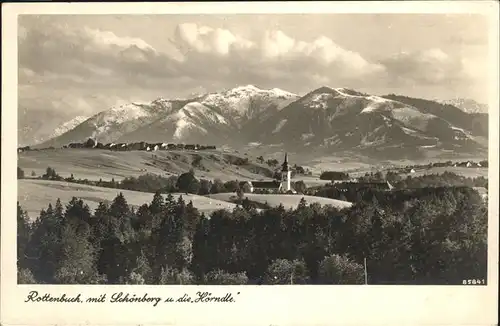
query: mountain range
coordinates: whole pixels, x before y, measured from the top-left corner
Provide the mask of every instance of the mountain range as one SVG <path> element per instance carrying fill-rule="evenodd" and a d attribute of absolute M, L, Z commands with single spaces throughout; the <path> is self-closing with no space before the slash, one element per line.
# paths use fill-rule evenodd
<path fill-rule="evenodd" d="M 23 109 L 18 110 L 18 142 L 19 146 L 24 146 L 38 144 L 58 136 L 73 128 L 77 125 L 85 120 L 88 116 L 73 116 L 68 112 L 62 112 L 46 109 L 37 108 L 33 110 Z"/>
<path fill-rule="evenodd" d="M 278 146 L 285 150 L 296 152 L 315 152 L 330 155 L 344 152 L 384 158 L 409 158 L 425 156 L 429 153 L 463 153 L 474 154 L 487 152 L 488 115 L 483 113 L 467 113 L 452 105 L 427 100 L 396 95 L 376 96 L 345 88 L 321 87 L 301 96 L 276 88 L 266 90 L 249 85 L 218 92 L 198 95 L 190 99 L 172 100 L 159 98 L 149 103 L 132 103 L 108 109 L 77 123 L 74 127 L 35 147 L 59 147 L 69 143 L 83 141 L 91 137 L 102 143 L 113 142 L 133 142 L 138 141 L 213 144 L 218 146 L 227 145 L 233 147 L 245 146 L 249 143 Z"/>
<path fill-rule="evenodd" d="M 455 99 L 439 101 L 441 103 L 451 105 L 456 107 L 467 113 L 488 113 L 488 105 L 482 103 L 478 103 L 478 102 L 471 99 L 457 98 Z"/>

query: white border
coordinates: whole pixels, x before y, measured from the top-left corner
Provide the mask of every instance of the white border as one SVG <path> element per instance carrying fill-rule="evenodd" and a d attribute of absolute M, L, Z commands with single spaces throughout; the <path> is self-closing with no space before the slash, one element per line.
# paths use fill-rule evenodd
<path fill-rule="evenodd" d="M 3 225 L 1 236 L 1 325 L 85 324 L 111 324 L 248 325 L 366 325 L 370 324 L 397 325 L 409 324 L 458 325 L 488 325 L 497 323 L 498 286 L 498 132 L 499 48 L 498 1 L 488 1 L 390 2 L 313 2 L 168 3 L 11 3 L 2 5 L 2 59 L 1 212 Z M 16 209 L 17 85 L 17 14 L 146 14 L 249 13 L 329 13 L 481 13 L 490 17 L 491 81 L 489 156 L 489 244 L 488 287 L 447 286 L 243 286 L 237 287 L 161 286 L 20 286 L 16 284 Z M 147 293 L 152 296 L 180 296 L 184 293 L 207 290 L 216 294 L 240 292 L 234 304 L 161 304 L 156 307 L 146 304 L 35 304 L 23 303 L 28 290 L 57 294 L 62 292 L 93 294 L 131 291 L 138 294 Z"/>

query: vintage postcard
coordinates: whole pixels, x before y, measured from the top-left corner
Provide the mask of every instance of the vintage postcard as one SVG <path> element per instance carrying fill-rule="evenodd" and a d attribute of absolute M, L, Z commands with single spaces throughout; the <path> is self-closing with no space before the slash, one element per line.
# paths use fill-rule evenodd
<path fill-rule="evenodd" d="M 2 7 L 2 168 L 1 325 L 403 325 L 497 325 L 498 233 L 499 4 L 493 1 L 391 2 L 108 3 L 10 3 Z"/>

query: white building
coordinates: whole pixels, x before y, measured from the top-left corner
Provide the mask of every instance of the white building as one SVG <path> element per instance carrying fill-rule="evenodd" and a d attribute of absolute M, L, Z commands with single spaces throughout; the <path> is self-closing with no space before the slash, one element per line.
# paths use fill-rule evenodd
<path fill-rule="evenodd" d="M 292 191 L 291 184 L 291 170 L 289 169 L 288 162 L 288 157 L 286 152 L 285 155 L 284 161 L 282 165 L 281 176 L 281 190 L 285 192 Z"/>
<path fill-rule="evenodd" d="M 249 189 L 252 193 L 258 190 L 264 190 L 274 192 L 287 192 L 292 191 L 290 192 L 297 193 L 291 186 L 291 171 L 288 164 L 288 157 L 285 153 L 285 158 L 282 167 L 280 175 L 281 176 L 280 180 L 258 181 L 248 181 L 240 182 L 240 186 L 242 189 L 244 185 L 248 185 Z"/>

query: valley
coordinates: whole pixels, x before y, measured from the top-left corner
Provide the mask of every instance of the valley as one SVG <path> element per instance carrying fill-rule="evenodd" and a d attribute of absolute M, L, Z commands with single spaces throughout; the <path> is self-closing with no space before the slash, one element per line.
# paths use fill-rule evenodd
<path fill-rule="evenodd" d="M 5 260 L 6 290 L 71 285 L 79 305 L 28 306 L 23 310 L 15 309 L 18 294 L 9 297 L 4 324 L 58 324 L 62 319 L 74 324 L 234 324 L 227 312 L 230 307 L 249 324 L 311 324 L 310 311 L 316 324 L 330 324 L 328 317 L 350 324 L 378 323 L 369 314 L 395 307 L 385 318 L 394 324 L 407 324 L 414 319 L 426 324 L 495 324 L 489 303 L 468 292 L 435 298 L 414 285 L 472 285 L 480 293 L 495 287 L 495 261 L 491 246 L 495 236 L 498 157 L 496 153 L 498 101 L 494 57 L 498 52 L 491 37 L 496 31 L 494 6 L 451 2 L 443 7 L 415 11 L 407 5 L 375 3 L 367 6 L 295 3 L 279 6 L 237 5 L 197 4 L 121 5 L 115 13 L 112 8 L 71 4 L 6 8 L 6 40 L 16 46 L 3 56 L 8 77 L 2 85 L 6 99 L 2 104 L 2 153 L 4 248 L 17 253 Z M 412 285 L 409 299 L 389 293 L 363 298 L 379 285 L 384 289 Z M 294 297 L 271 285 L 298 285 L 307 293 Z M 320 299 L 336 285 L 348 285 L 337 298 Z M 65 296 L 41 293 L 33 300 L 52 301 Z M 17 158 L 17 180 L 13 180 L 12 158 Z M 59 317 L 48 321 L 49 312 Z M 109 285 L 112 292 L 100 291 Z"/>
<path fill-rule="evenodd" d="M 48 167 L 53 168 L 61 178 L 73 178 L 92 182 L 113 180 L 119 182 L 127 178 L 138 178 L 144 175 L 153 175 L 176 178 L 186 172 L 192 170 L 196 178 L 210 181 L 219 180 L 224 183 L 238 181 L 263 180 L 271 180 L 275 170 L 279 170 L 279 165 L 271 167 L 265 161 L 274 158 L 280 161 L 280 153 L 273 153 L 266 157 L 263 163 L 259 163 L 259 155 L 226 150 L 182 151 L 114 151 L 95 149 L 67 149 L 30 150 L 18 154 L 18 166 L 25 172 L 26 177 L 18 182 L 18 201 L 27 212 L 28 216 L 35 217 L 50 203 L 54 204 L 58 197 L 65 204 L 75 197 L 84 200 L 93 212 L 100 202 L 109 204 L 121 191 L 135 208 L 151 201 L 154 192 L 135 191 L 62 181 L 44 180 L 40 179 Z M 303 181 L 308 189 L 317 189 L 331 184 L 330 180 L 320 180 L 320 173 L 331 170 L 347 172 L 353 179 L 378 172 L 398 171 L 407 167 L 421 164 L 425 161 L 388 161 L 371 164 L 353 161 L 347 158 L 322 157 L 314 160 L 308 161 L 309 165 L 302 166 L 309 174 L 293 176 L 293 181 Z M 276 207 L 281 204 L 287 209 L 295 209 L 302 197 L 309 203 L 317 203 L 341 208 L 350 207 L 351 203 L 347 201 L 303 195 L 269 194 L 259 194 L 245 193 L 244 197 L 256 204 Z M 236 205 L 237 197 L 234 192 L 201 195 L 172 193 L 176 199 L 182 194 L 184 201 L 191 201 L 199 211 L 208 214 L 220 209 L 232 210 Z M 404 178 L 408 176 L 414 177 L 451 172 L 461 176 L 472 178 L 481 177 L 488 178 L 488 168 L 450 166 L 444 167 L 416 168 L 414 173 L 399 171 L 399 175 Z M 242 160 L 245 164 L 234 164 Z M 303 156 L 299 162 L 305 162 Z"/>
<path fill-rule="evenodd" d="M 405 242 L 426 230 L 432 246 L 427 249 L 446 253 L 451 237 L 464 227 L 477 233 L 476 247 L 484 251 L 488 194 L 488 115 L 468 112 L 448 104 L 396 95 L 376 96 L 345 88 L 321 87 L 301 96 L 275 88 L 267 90 L 248 85 L 215 93 L 203 94 L 186 100 L 160 98 L 148 103 L 130 103 L 114 107 L 89 117 L 77 117 L 56 129 L 52 138 L 44 142 L 18 148 L 18 224 L 33 234 L 28 243 L 33 249 L 45 246 L 46 232 L 55 232 L 70 243 L 79 231 L 81 244 L 94 242 L 109 252 L 109 266 L 98 261 L 83 282 L 98 284 L 274 284 L 326 282 L 318 272 L 326 262 L 355 267 L 350 284 L 363 284 L 362 264 L 369 255 L 370 275 L 364 275 L 371 284 L 458 284 L 462 279 L 454 274 L 458 267 L 452 264 L 446 271 L 448 277 L 441 279 L 438 271 L 432 280 L 426 272 L 413 269 L 424 259 L 417 257 L 422 244 Z M 281 264 L 292 264 L 304 272 L 304 279 L 280 280 L 268 277 Z M 60 274 L 46 276 L 27 268 L 25 279 L 74 283 L 81 281 L 63 279 Z M 483 254 L 472 263 L 478 275 L 484 275 Z M 122 259 L 121 264 L 133 267 L 117 268 L 114 259 Z M 387 260 L 386 250 L 401 258 Z M 458 249 L 465 239 L 460 238 L 452 244 Z M 138 270 L 148 264 L 156 270 Z M 286 260 L 305 256 L 306 260 Z M 413 260 L 407 269 L 405 259 Z M 433 222 L 441 228 L 437 234 Z"/>

